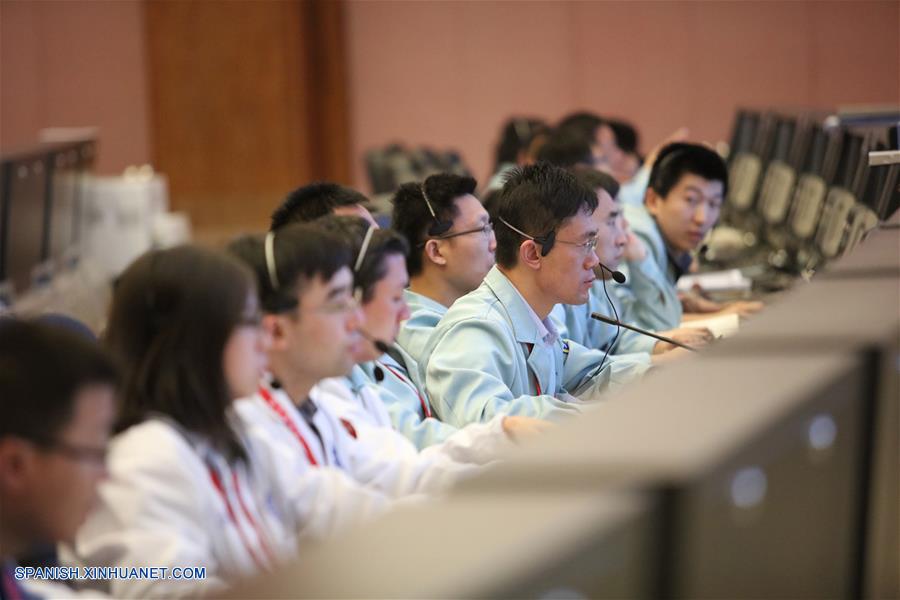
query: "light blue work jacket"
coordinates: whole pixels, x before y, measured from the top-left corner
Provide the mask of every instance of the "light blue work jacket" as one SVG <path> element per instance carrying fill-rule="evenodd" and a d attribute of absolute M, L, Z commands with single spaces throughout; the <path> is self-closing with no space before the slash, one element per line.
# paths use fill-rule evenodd
<path fill-rule="evenodd" d="M 597 279 L 590 290 L 588 301 L 581 305 L 558 304 L 550 314 L 554 321 L 561 337 L 590 348 L 605 350 L 609 349 L 614 354 L 639 353 L 652 353 L 656 340 L 624 328 L 617 327 L 592 318 L 591 313 L 596 312 L 612 318 L 618 318 L 621 322 L 632 324 L 631 312 L 633 304 L 627 296 L 625 302 L 620 296 L 622 286 L 610 280 L 605 283 L 609 298 L 605 294 L 603 281 Z M 615 346 L 610 347 L 615 339 Z M 619 333 L 616 339 L 617 328 Z"/>
<path fill-rule="evenodd" d="M 509 279 L 495 265 L 477 289 L 457 300 L 442 319 L 429 338 L 420 367 L 435 411 L 442 420 L 458 426 L 490 420 L 497 414 L 527 415 L 532 417 L 551 418 L 579 409 L 580 401 L 594 399 L 607 390 L 637 377 L 649 367 L 649 357 L 645 354 L 610 357 L 601 365 L 603 353 L 559 338 L 551 319 L 542 320 L 549 333 L 542 338 L 533 312 Z"/>
<path fill-rule="evenodd" d="M 449 309 L 433 299 L 407 289 L 404 293 L 404 297 L 409 307 L 410 317 L 401 324 L 396 343 L 414 360 L 419 363 L 428 340 L 434 328 Z M 408 367 L 409 373 L 414 373 L 415 369 Z"/>
<path fill-rule="evenodd" d="M 634 301 L 631 310 L 631 318 L 637 326 L 654 331 L 662 331 L 679 327 L 682 319 L 682 305 L 677 293 L 675 272 L 670 264 L 662 235 L 655 221 L 643 206 L 623 205 L 624 213 L 635 235 L 643 242 L 647 249 L 647 256 L 642 262 L 628 262 L 629 274 L 625 285 L 629 288 Z"/>
<path fill-rule="evenodd" d="M 643 206 L 646 192 L 649 181 L 650 167 L 645 162 L 639 169 L 631 180 L 621 185 L 617 197 L 621 204 L 626 204 L 634 206 Z"/>
<path fill-rule="evenodd" d="M 409 364 L 416 373 L 417 367 L 415 361 L 400 348 L 395 347 L 389 354 L 384 354 L 376 360 L 358 365 L 369 381 L 376 385 L 379 396 L 385 405 L 393 427 L 412 442 L 420 450 L 432 445 L 440 443 L 458 431 L 457 427 L 443 422 L 432 416 L 426 416 L 426 411 L 433 411 L 426 392 L 416 384 L 408 369 Z M 392 354 L 400 354 L 396 358 Z"/>

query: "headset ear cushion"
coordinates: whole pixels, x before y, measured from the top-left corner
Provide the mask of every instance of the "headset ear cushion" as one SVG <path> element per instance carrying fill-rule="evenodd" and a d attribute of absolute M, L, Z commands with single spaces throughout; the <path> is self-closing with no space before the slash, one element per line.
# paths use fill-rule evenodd
<path fill-rule="evenodd" d="M 539 239 L 535 239 L 541 243 L 541 256 L 543 257 L 547 256 L 553 247 L 555 242 L 555 238 L 556 232 L 552 231 L 545 236 Z"/>

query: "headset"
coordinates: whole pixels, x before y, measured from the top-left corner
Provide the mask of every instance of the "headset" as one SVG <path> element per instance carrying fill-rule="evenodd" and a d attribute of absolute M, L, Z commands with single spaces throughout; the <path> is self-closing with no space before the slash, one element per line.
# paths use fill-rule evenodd
<path fill-rule="evenodd" d="M 546 257 L 552 249 L 556 240 L 556 231 L 552 230 L 543 236 L 533 236 L 526 233 L 515 227 L 509 223 L 502 217 L 498 216 L 499 220 L 510 229 L 527 239 L 534 241 L 541 246 L 541 256 Z"/>
<path fill-rule="evenodd" d="M 453 220 L 441 220 L 437 215 L 430 200 L 429 199 L 425 190 L 425 181 L 420 186 L 423 198 L 431 215 L 435 222 L 429 228 L 427 232 L 430 237 L 438 237 L 445 234 L 453 225 Z"/>

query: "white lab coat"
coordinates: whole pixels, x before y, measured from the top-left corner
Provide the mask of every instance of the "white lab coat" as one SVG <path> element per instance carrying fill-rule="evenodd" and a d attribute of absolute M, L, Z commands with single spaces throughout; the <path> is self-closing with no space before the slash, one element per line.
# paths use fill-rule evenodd
<path fill-rule="evenodd" d="M 95 581 L 88 583 L 116 597 L 170 597 L 195 596 L 220 589 L 234 579 L 269 569 L 294 556 L 297 548 L 296 523 L 283 500 L 251 458 L 250 465 L 231 465 L 199 436 L 184 431 L 173 422 L 161 417 L 151 419 L 130 428 L 112 440 L 107 461 L 109 476 L 99 487 L 100 504 L 76 534 L 73 563 L 84 566 L 157 567 L 206 567 L 206 581 L 150 580 L 127 580 Z"/>
<path fill-rule="evenodd" d="M 433 440 L 421 450 L 405 435 L 392 428 L 387 402 L 404 402 L 413 407 L 419 398 L 412 398 L 387 400 L 386 396 L 393 392 L 367 378 L 369 370 L 357 364 L 350 376 L 343 378 L 332 378 L 321 381 L 314 389 L 321 401 L 328 404 L 336 414 L 357 423 L 360 436 L 378 440 L 377 445 L 382 448 L 389 447 L 395 452 L 407 456 L 409 460 L 435 460 L 435 456 L 454 463 L 486 464 L 496 459 L 502 453 L 512 448 L 513 444 L 503 429 L 503 414 L 485 423 L 474 423 L 460 429 L 432 418 L 419 421 L 421 425 L 440 425 L 443 432 L 449 432 L 441 441 Z M 435 427 L 411 428 L 423 435 Z M 404 383 L 396 386 L 400 392 L 409 387 Z M 385 380 L 393 374 L 389 372 L 384 374 Z M 394 367 L 401 368 L 395 361 L 391 361 Z M 381 360 L 391 360 L 386 354 Z"/>
<path fill-rule="evenodd" d="M 325 467 L 342 472 L 357 484 L 354 495 L 360 490 L 396 498 L 418 494 L 440 493 L 466 475 L 473 473 L 475 467 L 454 461 L 442 453 L 420 454 L 408 440 L 389 427 L 374 425 L 361 418 L 359 410 L 345 403 L 346 395 L 342 398 L 318 385 L 310 392 L 310 400 L 318 407 L 312 419 L 319 435 L 312 429 L 283 389 L 274 389 L 264 384 L 272 399 L 281 409 L 278 413 L 266 403 L 261 393 L 236 402 L 235 407 L 247 434 L 255 445 L 267 447 L 270 454 L 277 456 L 293 470 L 320 470 Z M 296 429 L 305 442 L 305 447 L 291 429 Z M 305 448 L 308 448 L 316 465 L 311 464 Z M 286 425 L 283 415 L 292 425 Z M 334 498 L 333 502 L 340 502 L 342 498 Z M 376 397 L 371 401 L 380 403 Z"/>

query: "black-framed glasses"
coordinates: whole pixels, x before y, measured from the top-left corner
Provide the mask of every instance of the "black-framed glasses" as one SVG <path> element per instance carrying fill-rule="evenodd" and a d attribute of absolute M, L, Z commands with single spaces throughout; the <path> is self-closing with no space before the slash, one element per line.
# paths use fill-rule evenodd
<path fill-rule="evenodd" d="M 493 223 L 488 220 L 485 224 L 479 227 L 458 232 L 445 234 L 428 238 L 429 240 L 431 239 L 442 240 L 475 233 L 482 232 L 488 238 L 493 230 Z M 424 247 L 428 240 L 426 240 L 417 246 L 421 248 Z"/>

